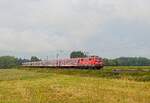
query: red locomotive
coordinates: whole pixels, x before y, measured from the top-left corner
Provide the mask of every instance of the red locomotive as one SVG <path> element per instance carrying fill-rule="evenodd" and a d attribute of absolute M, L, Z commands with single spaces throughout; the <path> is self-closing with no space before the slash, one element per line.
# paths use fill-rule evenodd
<path fill-rule="evenodd" d="M 42 67 L 40 68 L 45 67 L 60 68 L 82 68 L 80 69 L 85 68 L 92 68 L 99 69 L 103 67 L 104 65 L 102 58 L 101 58 L 97 56 L 88 56 L 90 57 L 80 58 L 76 58 L 66 59 L 50 60 L 41 61 L 33 62 L 27 62 L 22 64 L 22 66 L 27 67 Z"/>

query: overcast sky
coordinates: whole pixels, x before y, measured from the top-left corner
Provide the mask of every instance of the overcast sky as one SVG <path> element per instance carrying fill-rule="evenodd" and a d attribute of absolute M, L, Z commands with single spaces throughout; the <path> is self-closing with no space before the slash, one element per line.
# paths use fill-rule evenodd
<path fill-rule="evenodd" d="M 125 56 L 142 56 L 150 58 L 150 0 L 0 0 L 0 55 L 12 55 L 24 57 L 27 57 L 32 55 L 36 55 L 41 57 L 50 56 L 51 58 L 55 56 L 56 52 L 61 50 L 63 51 L 62 55 L 66 55 L 70 51 L 77 50 L 81 50 L 104 57 L 112 58 L 116 57 Z"/>

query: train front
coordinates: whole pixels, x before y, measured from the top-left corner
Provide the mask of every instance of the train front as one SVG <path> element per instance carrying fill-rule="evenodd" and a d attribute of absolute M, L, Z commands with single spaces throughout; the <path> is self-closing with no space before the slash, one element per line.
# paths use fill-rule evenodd
<path fill-rule="evenodd" d="M 95 57 L 95 63 L 94 63 L 96 68 L 103 68 L 104 64 L 103 59 L 99 57 Z"/>
<path fill-rule="evenodd" d="M 103 59 L 97 56 L 94 56 L 90 58 L 93 58 L 93 63 L 95 68 L 98 69 L 103 68 L 104 64 Z"/>
<path fill-rule="evenodd" d="M 101 58 L 98 56 L 91 56 L 84 58 L 80 58 L 79 61 L 79 66 L 83 67 L 88 68 L 98 69 L 103 68 L 104 64 L 102 58 Z"/>

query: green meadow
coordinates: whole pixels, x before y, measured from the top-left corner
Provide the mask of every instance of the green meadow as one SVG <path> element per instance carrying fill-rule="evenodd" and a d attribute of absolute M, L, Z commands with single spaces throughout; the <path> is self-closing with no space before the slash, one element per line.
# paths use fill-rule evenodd
<path fill-rule="evenodd" d="M 123 67 L 105 67 L 101 70 L 95 70 L 65 69 L 46 69 L 32 68 L 4 69 L 0 69 L 0 103 L 150 103 L 150 67 Z M 134 70 L 137 72 L 112 72 L 115 70 Z"/>

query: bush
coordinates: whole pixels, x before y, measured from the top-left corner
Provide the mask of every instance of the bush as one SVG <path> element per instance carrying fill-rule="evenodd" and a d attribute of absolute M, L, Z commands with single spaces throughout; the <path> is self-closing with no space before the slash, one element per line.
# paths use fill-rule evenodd
<path fill-rule="evenodd" d="M 0 69 L 12 68 L 13 67 L 17 66 L 17 58 L 16 58 L 12 56 L 1 56 L 0 59 Z"/>

